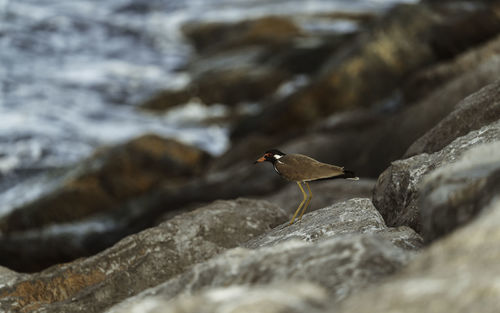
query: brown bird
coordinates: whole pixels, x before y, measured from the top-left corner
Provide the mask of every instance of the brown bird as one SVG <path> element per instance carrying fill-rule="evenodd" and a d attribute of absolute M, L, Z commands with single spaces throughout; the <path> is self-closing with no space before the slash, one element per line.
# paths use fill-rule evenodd
<path fill-rule="evenodd" d="M 256 160 L 254 163 L 258 163 L 267 161 L 272 163 L 276 172 L 282 177 L 290 181 L 295 181 L 298 185 L 303 195 L 303 199 L 290 221 L 291 226 L 302 207 L 302 211 L 298 218 L 300 221 L 312 198 L 312 193 L 308 183 L 310 181 L 332 179 L 341 178 L 353 180 L 358 180 L 359 178 L 355 176 L 354 172 L 345 169 L 341 167 L 320 162 L 308 156 L 299 154 L 286 154 L 276 149 L 272 149 L 265 152 L 263 156 Z M 308 190 L 308 195 L 304 190 L 301 183 L 305 184 Z"/>

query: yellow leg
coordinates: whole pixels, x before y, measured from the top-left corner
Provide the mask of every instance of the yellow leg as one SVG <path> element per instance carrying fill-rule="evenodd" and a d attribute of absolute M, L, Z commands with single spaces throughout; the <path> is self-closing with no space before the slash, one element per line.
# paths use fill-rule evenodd
<path fill-rule="evenodd" d="M 311 200 L 312 200 L 312 193 L 309 186 L 307 182 L 304 182 L 307 188 L 309 193 L 307 201 L 302 210 L 302 212 L 298 218 L 298 220 L 302 220 L 301 219 L 309 205 Z"/>
<path fill-rule="evenodd" d="M 299 206 L 295 212 L 289 224 L 290 225 L 292 225 L 298 213 L 305 202 L 307 197 L 307 196 L 300 182 L 297 182 L 298 185 L 303 195 L 303 199 Z"/>

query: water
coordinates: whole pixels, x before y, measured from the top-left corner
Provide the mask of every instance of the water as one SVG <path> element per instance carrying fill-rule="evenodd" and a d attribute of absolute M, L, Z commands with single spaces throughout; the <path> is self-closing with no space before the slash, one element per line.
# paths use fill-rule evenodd
<path fill-rule="evenodd" d="M 339 10 L 348 11 L 382 11 L 396 1 L 275 0 L 188 0 L 184 1 L 164 0 L 135 1 L 131 0 L 73 0 L 0 0 L 0 216 L 14 207 L 37 197 L 50 184 L 42 174 L 49 170 L 66 167 L 89 155 L 97 146 L 121 142 L 148 132 L 152 132 L 193 144 L 215 155 L 223 153 L 228 147 L 227 129 L 221 126 L 202 126 L 192 122 L 206 115 L 223 114 L 224 108 L 216 107 L 209 109 L 193 104 L 163 116 L 147 114 L 136 109 L 137 105 L 160 89 L 178 88 L 190 82 L 188 75 L 179 71 L 193 52 L 180 34 L 179 27 L 187 21 L 231 21 L 271 14 L 313 13 Z M 339 28 L 350 29 L 350 25 L 339 23 Z M 308 27 L 322 29 L 322 25 L 308 25 Z"/>

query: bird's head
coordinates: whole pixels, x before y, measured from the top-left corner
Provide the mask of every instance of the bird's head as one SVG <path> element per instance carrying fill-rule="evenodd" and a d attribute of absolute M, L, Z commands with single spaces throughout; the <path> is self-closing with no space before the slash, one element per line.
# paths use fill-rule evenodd
<path fill-rule="evenodd" d="M 286 154 L 276 149 L 272 149 L 267 151 L 266 151 L 263 156 L 262 156 L 254 162 L 254 164 L 259 163 L 266 161 L 268 161 L 274 164 L 278 159 L 285 155 Z"/>

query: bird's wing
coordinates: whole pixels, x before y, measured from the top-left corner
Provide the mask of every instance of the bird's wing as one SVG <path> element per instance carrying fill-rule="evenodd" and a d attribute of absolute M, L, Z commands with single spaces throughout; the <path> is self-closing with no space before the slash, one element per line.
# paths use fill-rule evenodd
<path fill-rule="evenodd" d="M 289 154 L 280 159 L 284 163 L 277 162 L 277 167 L 280 172 L 282 170 L 287 173 L 288 179 L 296 181 L 308 181 L 329 178 L 342 175 L 344 174 L 342 167 L 332 165 L 320 162 L 307 156 L 299 154 Z"/>

